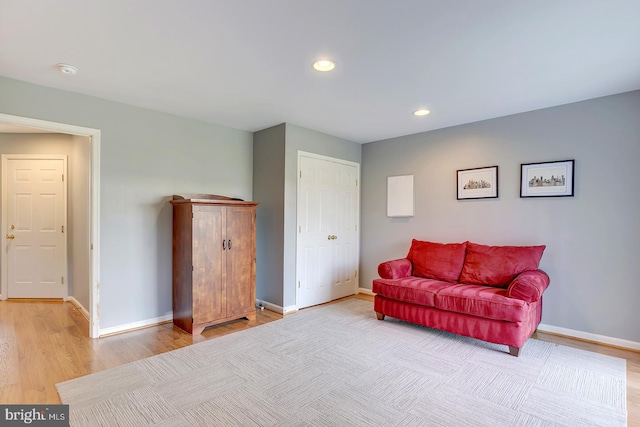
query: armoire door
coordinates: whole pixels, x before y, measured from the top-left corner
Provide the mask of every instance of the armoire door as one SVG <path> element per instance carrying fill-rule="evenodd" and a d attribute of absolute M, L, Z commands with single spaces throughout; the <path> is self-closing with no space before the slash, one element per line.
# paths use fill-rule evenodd
<path fill-rule="evenodd" d="M 226 211 L 226 247 L 222 250 L 226 252 L 226 300 L 227 316 L 233 316 L 253 310 L 255 306 L 255 232 L 255 207 L 241 207 L 227 206 Z"/>
<path fill-rule="evenodd" d="M 194 323 L 204 323 L 227 317 L 225 277 L 226 271 L 224 258 L 226 252 L 223 248 L 223 229 L 225 218 L 225 207 L 219 206 L 213 206 L 193 205 L 192 229 L 193 239 L 193 273 L 192 277 L 193 297 L 193 315 Z"/>

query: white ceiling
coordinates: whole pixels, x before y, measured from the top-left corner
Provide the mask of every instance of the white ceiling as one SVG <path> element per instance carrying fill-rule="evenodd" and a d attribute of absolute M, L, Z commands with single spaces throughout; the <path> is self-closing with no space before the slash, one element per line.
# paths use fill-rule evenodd
<path fill-rule="evenodd" d="M 0 0 L 0 75 L 254 132 L 286 121 L 357 142 L 368 142 L 613 94 L 640 89 L 640 0 L 192 0 L 188 1 L 168 0 Z M 325 55 L 338 63 L 334 72 L 321 74 L 310 68 L 314 59 Z M 76 76 L 63 75 L 54 66 L 62 61 L 80 68 Z M 421 106 L 433 112 L 423 118 L 410 113 Z"/>

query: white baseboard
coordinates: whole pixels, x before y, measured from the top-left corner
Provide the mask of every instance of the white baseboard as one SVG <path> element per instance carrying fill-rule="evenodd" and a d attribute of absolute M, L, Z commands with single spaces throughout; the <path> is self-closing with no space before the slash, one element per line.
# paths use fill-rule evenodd
<path fill-rule="evenodd" d="M 295 313 L 299 311 L 298 307 L 296 305 L 292 305 L 283 308 L 283 315 L 286 315 Z"/>
<path fill-rule="evenodd" d="M 267 309 L 271 311 L 273 311 L 280 314 L 283 314 L 283 307 L 263 300 L 258 300 L 257 298 L 256 303 L 257 308 L 261 305 Z"/>
<path fill-rule="evenodd" d="M 134 330 L 157 325 L 169 321 L 173 321 L 173 315 L 174 314 L 170 313 L 163 316 L 158 317 L 145 320 L 117 326 L 105 328 L 101 328 L 99 332 L 99 336 L 101 337 Z"/>
<path fill-rule="evenodd" d="M 539 324 L 537 330 L 543 332 L 547 332 L 566 336 L 598 343 L 635 350 L 640 350 L 640 343 L 638 342 L 611 337 L 585 332 L 543 324 Z"/>
<path fill-rule="evenodd" d="M 294 313 L 298 311 L 298 309 L 295 305 L 284 307 L 274 304 L 264 300 L 256 299 L 256 306 L 259 307 L 261 303 L 265 308 L 275 312 L 281 314 L 285 315 Z"/>
<path fill-rule="evenodd" d="M 299 311 L 299 309 L 296 305 L 292 305 L 284 307 L 274 304 L 264 300 L 256 299 L 256 306 L 258 306 L 262 303 L 265 308 L 280 314 L 286 315 L 295 313 Z M 358 288 L 358 291 L 355 293 L 360 293 L 370 295 L 375 295 L 371 290 L 364 288 Z"/>
<path fill-rule="evenodd" d="M 169 313 L 162 316 L 145 320 L 122 325 L 100 329 L 99 334 L 100 337 L 121 333 L 165 323 L 173 320 L 173 313 Z M 260 302 L 266 309 L 285 315 L 291 314 L 297 312 L 298 310 L 296 305 L 284 307 L 262 300 L 256 299 L 256 306 L 259 306 Z"/>
<path fill-rule="evenodd" d="M 66 297 L 65 300 L 71 302 L 87 321 L 89 321 L 90 315 L 89 317 L 89 313 L 79 301 L 73 297 Z"/>

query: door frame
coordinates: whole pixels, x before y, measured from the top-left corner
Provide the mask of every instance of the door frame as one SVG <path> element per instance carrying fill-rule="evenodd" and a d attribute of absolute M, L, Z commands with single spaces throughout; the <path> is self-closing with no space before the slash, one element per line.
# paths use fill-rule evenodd
<path fill-rule="evenodd" d="M 40 154 L 1 154 L 2 173 L 1 182 L 2 193 L 1 204 L 1 219 L 0 224 L 2 232 L 7 232 L 8 228 L 8 183 L 7 179 L 8 165 L 9 161 L 14 160 L 63 160 L 63 176 L 66 177 L 64 182 L 63 189 L 64 221 L 64 225 L 68 226 L 68 191 L 67 187 L 68 179 L 68 171 L 67 167 L 68 161 L 68 155 Z M 1 262 L 0 288 L 4 300 L 8 297 L 9 280 L 8 257 L 4 247 L 0 254 Z M 64 277 L 68 277 L 68 242 L 65 241 L 65 251 L 64 258 L 65 272 Z M 64 298 L 68 298 L 68 283 Z M 66 241 L 67 235 L 64 236 Z"/>
<path fill-rule="evenodd" d="M 91 305 L 87 308 L 89 317 L 89 337 L 98 338 L 100 334 L 99 297 L 100 275 L 100 145 L 101 131 L 97 129 L 82 127 L 74 125 L 48 121 L 43 120 L 0 113 L 0 123 L 41 129 L 57 133 L 88 137 L 91 151 L 91 160 L 90 171 L 91 181 L 90 186 L 91 192 L 90 199 L 90 247 L 91 253 L 89 257 L 90 290 L 89 295 Z M 2 287 L 0 299 L 5 300 L 7 296 L 6 288 Z M 2 254 L 3 263 L 6 262 L 4 254 Z M 3 268 L 3 277 L 7 269 Z M 6 286 L 6 281 L 3 281 L 3 286 Z"/>
<path fill-rule="evenodd" d="M 299 259 L 298 251 L 300 247 L 299 219 L 298 217 L 300 198 L 300 181 L 298 178 L 302 172 L 301 165 L 301 157 L 310 157 L 315 159 L 327 161 L 355 167 L 356 169 L 357 182 L 355 216 L 356 214 L 356 231 L 355 254 L 358 267 L 357 279 L 354 288 L 354 293 L 358 293 L 360 276 L 359 272 L 360 256 L 360 188 L 361 176 L 360 163 L 304 151 L 299 150 L 297 158 L 296 191 L 296 273 L 295 277 L 296 301 L 296 310 L 298 309 L 299 303 L 299 289 L 298 285 L 299 279 L 297 260 Z"/>

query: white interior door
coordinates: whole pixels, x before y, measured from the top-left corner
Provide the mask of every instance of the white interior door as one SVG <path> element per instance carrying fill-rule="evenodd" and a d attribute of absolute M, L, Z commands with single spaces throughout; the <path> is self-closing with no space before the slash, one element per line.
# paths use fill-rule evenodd
<path fill-rule="evenodd" d="M 323 303 L 357 293 L 358 284 L 358 188 L 359 164 L 317 156 L 300 154 L 299 161 L 297 265 L 297 279 L 298 283 L 297 302 L 298 309 Z"/>
<path fill-rule="evenodd" d="M 65 279 L 67 275 L 66 212 L 66 156 L 20 156 L 12 155 L 3 162 L 5 167 L 6 200 L 5 245 L 7 264 L 7 292 L 9 298 L 67 298 L 67 285 Z"/>

